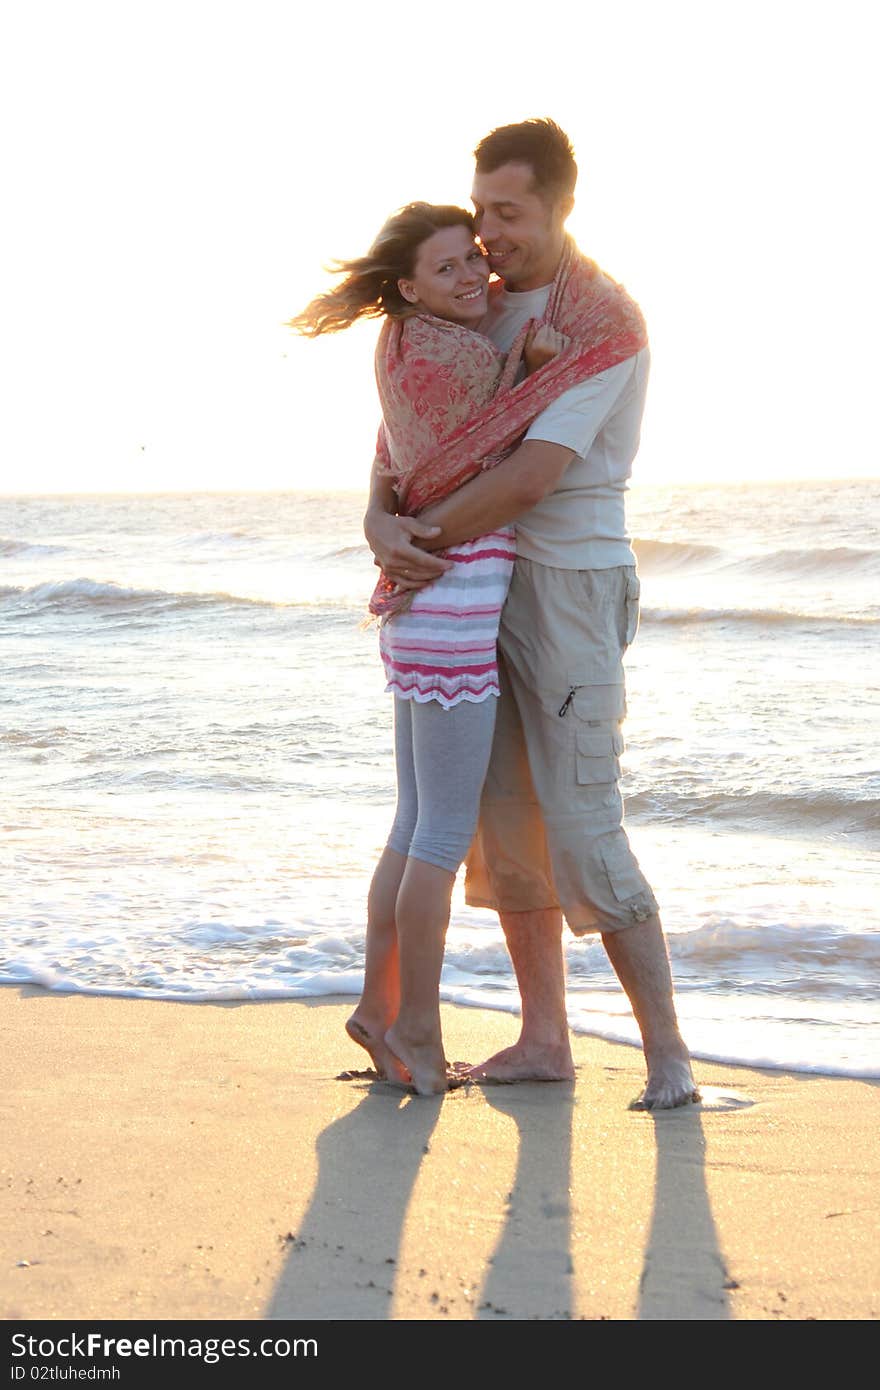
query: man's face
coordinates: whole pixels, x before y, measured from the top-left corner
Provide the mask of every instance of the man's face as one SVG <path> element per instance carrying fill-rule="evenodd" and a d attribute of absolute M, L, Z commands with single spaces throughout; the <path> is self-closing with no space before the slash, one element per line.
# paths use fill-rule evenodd
<path fill-rule="evenodd" d="M 552 207 L 534 190 L 532 170 L 528 164 L 508 163 L 490 173 L 476 172 L 472 192 L 477 230 L 481 241 L 488 252 L 490 269 L 504 280 L 507 288 L 515 290 L 534 289 L 550 283 L 555 273 L 564 240 L 564 220 L 570 208 Z"/>

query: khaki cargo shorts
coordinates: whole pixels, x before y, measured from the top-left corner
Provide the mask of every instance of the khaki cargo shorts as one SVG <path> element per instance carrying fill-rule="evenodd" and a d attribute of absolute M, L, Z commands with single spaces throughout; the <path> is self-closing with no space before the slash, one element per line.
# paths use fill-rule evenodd
<path fill-rule="evenodd" d="M 489 771 L 483 791 L 478 831 L 467 860 L 466 899 L 469 904 L 511 912 L 560 906 L 573 933 L 617 931 L 653 917 L 659 909 L 622 828 L 623 807 L 618 785 L 620 756 L 624 747 L 621 726 L 626 712 L 623 654 L 637 632 L 640 586 L 634 567 L 581 571 L 552 568 L 518 557 L 501 621 L 498 646 L 501 691 Z"/>

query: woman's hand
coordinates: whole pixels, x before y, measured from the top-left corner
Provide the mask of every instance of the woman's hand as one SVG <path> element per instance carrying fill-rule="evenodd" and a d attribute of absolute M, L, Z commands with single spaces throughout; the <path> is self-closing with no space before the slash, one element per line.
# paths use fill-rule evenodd
<path fill-rule="evenodd" d="M 569 345 L 570 339 L 546 323 L 531 327 L 524 344 L 523 353 L 527 373 L 530 374 L 553 359 Z"/>
<path fill-rule="evenodd" d="M 364 532 L 377 566 L 381 568 L 388 579 L 396 583 L 399 589 L 413 589 L 421 587 L 452 567 L 452 562 L 419 548 L 417 543 L 421 539 L 432 539 L 440 533 L 441 527 L 423 523 L 411 517 L 392 515 L 376 507 L 369 507 L 364 520 Z"/>

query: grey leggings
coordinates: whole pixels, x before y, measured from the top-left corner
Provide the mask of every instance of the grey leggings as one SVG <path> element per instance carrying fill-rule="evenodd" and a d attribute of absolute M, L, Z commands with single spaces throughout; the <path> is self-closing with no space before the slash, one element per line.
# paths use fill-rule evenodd
<path fill-rule="evenodd" d="M 446 710 L 436 699 L 421 703 L 395 696 L 395 750 L 398 793 L 397 810 L 387 844 L 394 851 L 456 873 L 466 856 L 477 825 L 480 798 L 491 751 L 498 697 L 490 696 L 479 702 L 463 701 Z"/>

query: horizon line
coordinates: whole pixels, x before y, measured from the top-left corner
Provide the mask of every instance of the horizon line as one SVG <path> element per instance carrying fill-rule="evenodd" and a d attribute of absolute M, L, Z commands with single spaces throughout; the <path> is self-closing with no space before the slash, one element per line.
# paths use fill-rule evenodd
<path fill-rule="evenodd" d="M 24 490 L 0 491 L 0 499 L 35 498 L 201 496 L 314 496 L 367 495 L 370 488 L 366 485 L 334 488 L 301 488 L 279 487 L 250 488 L 230 487 L 210 488 L 198 487 L 139 489 L 112 489 Z M 686 488 L 703 489 L 711 488 L 776 487 L 809 484 L 835 484 L 880 482 L 880 472 L 873 474 L 862 474 L 843 476 L 808 476 L 777 478 L 701 479 L 685 478 L 660 482 L 639 479 L 629 484 L 626 491 L 644 488 Z"/>

